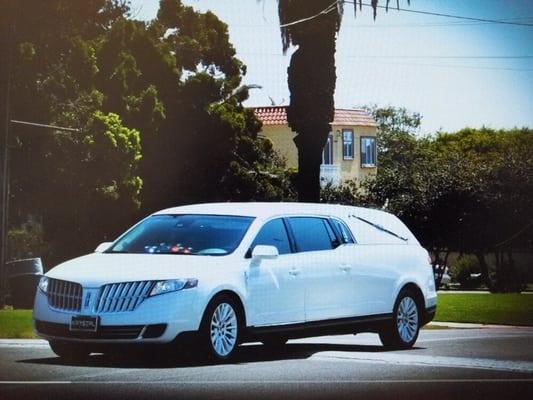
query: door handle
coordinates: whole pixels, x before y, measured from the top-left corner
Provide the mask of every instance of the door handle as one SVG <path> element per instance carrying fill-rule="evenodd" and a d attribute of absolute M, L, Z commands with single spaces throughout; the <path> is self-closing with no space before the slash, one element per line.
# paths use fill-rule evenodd
<path fill-rule="evenodd" d="M 342 265 L 339 267 L 341 271 L 346 272 L 347 272 L 351 270 L 351 266 L 347 265 Z"/>
<path fill-rule="evenodd" d="M 291 276 L 296 276 L 300 274 L 301 270 L 299 269 L 292 269 L 288 271 Z"/>

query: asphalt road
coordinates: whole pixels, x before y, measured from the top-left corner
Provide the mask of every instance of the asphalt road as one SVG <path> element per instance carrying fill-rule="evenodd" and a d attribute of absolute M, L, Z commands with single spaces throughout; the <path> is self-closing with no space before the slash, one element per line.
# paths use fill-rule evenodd
<path fill-rule="evenodd" d="M 49 399 L 138 399 L 142 398 L 165 399 L 216 399 L 309 398 L 354 399 L 358 398 L 395 399 L 492 399 L 533 398 L 533 328 L 491 328 L 487 329 L 455 329 L 422 331 L 414 349 L 403 351 L 384 351 L 376 335 L 368 334 L 336 336 L 290 341 L 282 351 L 271 352 L 258 344 L 242 346 L 235 360 L 228 364 L 210 365 L 193 356 L 157 356 L 141 360 L 137 354 L 129 354 L 119 358 L 93 354 L 84 364 L 66 363 L 55 356 L 43 341 L 0 341 L 0 400 Z"/>

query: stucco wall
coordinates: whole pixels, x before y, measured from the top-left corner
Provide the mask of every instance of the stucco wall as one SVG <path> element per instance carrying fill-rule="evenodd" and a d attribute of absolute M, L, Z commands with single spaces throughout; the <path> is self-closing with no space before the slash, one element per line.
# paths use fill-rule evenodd
<path fill-rule="evenodd" d="M 332 125 L 333 141 L 333 164 L 340 165 L 341 177 L 343 181 L 356 179 L 360 182 L 376 174 L 377 167 L 361 167 L 361 136 L 376 136 L 376 127 L 366 126 L 340 125 Z M 297 168 L 298 164 L 298 160 L 297 149 L 293 141 L 296 134 L 292 132 L 287 125 L 264 125 L 261 134 L 268 138 L 272 141 L 274 148 L 287 162 L 287 167 Z M 354 160 L 343 160 L 343 146 L 342 129 L 351 129 L 354 133 Z"/>
<path fill-rule="evenodd" d="M 376 136 L 376 128 L 367 126 L 339 125 L 333 125 L 332 128 L 334 144 L 334 150 L 333 163 L 341 165 L 341 178 L 343 181 L 357 179 L 358 183 L 370 177 L 375 176 L 377 168 L 375 167 L 361 167 L 361 136 Z M 343 140 L 342 131 L 345 129 L 351 129 L 354 133 L 354 156 L 353 160 L 343 160 Z"/>
<path fill-rule="evenodd" d="M 296 146 L 293 140 L 296 134 L 292 132 L 288 126 L 282 125 L 264 125 L 262 129 L 261 134 L 271 140 L 274 148 L 280 156 L 284 158 L 289 168 L 297 168 L 298 164 L 298 155 Z"/>

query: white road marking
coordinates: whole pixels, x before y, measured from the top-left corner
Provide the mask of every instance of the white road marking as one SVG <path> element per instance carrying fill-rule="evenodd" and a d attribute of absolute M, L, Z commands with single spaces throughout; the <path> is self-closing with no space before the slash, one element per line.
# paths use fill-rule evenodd
<path fill-rule="evenodd" d="M 191 385 L 252 384 L 333 384 L 417 384 L 454 383 L 533 383 L 533 378 L 498 378 L 462 379 L 379 379 L 375 380 L 367 379 L 327 380 L 243 380 L 236 381 L 234 380 L 225 381 L 217 380 L 198 381 L 194 382 L 178 381 L 125 381 L 24 381 L 0 381 L 0 385 L 25 385 L 29 384 L 40 385 L 50 385 L 57 384 L 62 385 L 66 384 L 79 385 L 130 385 L 134 384 L 147 385 L 180 385 L 178 386 Z"/>
<path fill-rule="evenodd" d="M 71 384 L 74 382 L 70 381 L 0 381 L 0 384 L 5 385 L 13 385 L 13 384 L 17 385 L 36 384 L 49 385 L 62 384 L 60 385 L 67 384 Z"/>
<path fill-rule="evenodd" d="M 0 339 L 0 347 L 23 347 L 27 348 L 40 347 L 48 347 L 48 341 L 40 339 Z"/>
<path fill-rule="evenodd" d="M 501 360 L 478 358 L 451 357 L 443 356 L 414 355 L 391 353 L 339 352 L 341 351 L 326 351 L 316 353 L 309 358 L 311 360 L 322 361 L 326 360 L 333 361 L 345 361 L 366 362 L 375 363 L 373 362 L 401 365 L 414 365 L 419 366 L 442 367 L 465 368 L 494 370 L 518 372 L 533 373 L 533 362 Z"/>

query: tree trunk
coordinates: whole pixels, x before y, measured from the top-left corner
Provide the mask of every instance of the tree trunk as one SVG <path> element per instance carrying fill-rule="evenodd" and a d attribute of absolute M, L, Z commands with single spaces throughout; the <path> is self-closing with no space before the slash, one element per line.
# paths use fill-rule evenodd
<path fill-rule="evenodd" d="M 297 135 L 294 140 L 298 150 L 298 168 L 299 170 L 297 182 L 298 200 L 301 202 L 319 202 L 320 198 L 320 167 L 322 160 L 322 151 L 329 132 L 327 130 L 324 132 L 310 132 L 306 133 L 306 139 L 302 140 L 303 135 Z"/>
<path fill-rule="evenodd" d="M 484 253 L 480 252 L 476 252 L 476 256 L 478 259 L 480 267 L 482 278 L 486 285 L 489 289 L 491 292 L 494 289 L 493 284 L 490 278 L 489 273 L 488 266 L 486 262 Z"/>
<path fill-rule="evenodd" d="M 297 187 L 299 201 L 314 202 L 320 202 L 320 166 L 322 159 L 322 152 L 331 128 L 330 124 L 334 118 L 334 93 L 336 80 L 335 63 L 335 44 L 336 22 L 335 18 L 328 19 L 324 17 L 318 25 L 312 24 L 302 25 L 298 43 L 299 48 L 293 53 L 288 70 L 288 84 L 291 95 L 290 104 L 287 110 L 287 118 L 291 129 L 298 134 L 294 140 L 298 150 L 298 174 Z"/>

